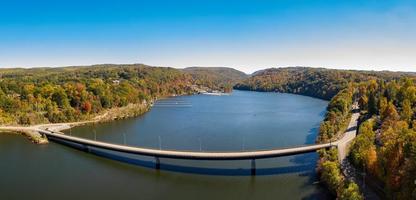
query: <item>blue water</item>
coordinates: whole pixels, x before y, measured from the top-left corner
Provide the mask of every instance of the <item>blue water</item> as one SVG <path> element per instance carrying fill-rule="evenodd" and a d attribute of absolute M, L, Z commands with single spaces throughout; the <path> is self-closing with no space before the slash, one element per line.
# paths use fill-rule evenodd
<path fill-rule="evenodd" d="M 4 188 L 19 187 L 19 180 L 31 185 L 27 193 L 39 197 L 50 199 L 57 197 L 71 199 L 87 196 L 91 199 L 111 199 L 115 198 L 130 199 L 140 198 L 145 199 L 303 199 L 324 198 L 322 188 L 316 183 L 317 179 L 315 171 L 317 157 L 316 153 L 261 160 L 256 161 L 258 177 L 250 177 L 250 161 L 193 161 L 162 159 L 162 171 L 157 171 L 151 168 L 154 164 L 154 158 L 116 154 L 108 154 L 112 152 L 95 152 L 108 158 L 105 158 L 82 152 L 68 147 L 53 143 L 43 146 L 33 145 L 16 136 L 0 135 L 0 155 L 7 165 L 2 162 L 0 166 L 0 195 L 9 199 L 15 195 L 19 199 L 31 196 Z M 150 148 L 201 151 L 243 151 L 294 146 L 314 143 L 319 125 L 323 118 L 327 102 L 322 100 L 303 96 L 288 94 L 234 91 L 230 96 L 193 95 L 160 99 L 149 112 L 140 117 L 87 126 L 78 127 L 66 132 L 69 134 L 103 141 Z M 34 177 L 45 176 L 50 178 L 42 181 Z M 22 175 L 12 176 L 27 171 Z"/>

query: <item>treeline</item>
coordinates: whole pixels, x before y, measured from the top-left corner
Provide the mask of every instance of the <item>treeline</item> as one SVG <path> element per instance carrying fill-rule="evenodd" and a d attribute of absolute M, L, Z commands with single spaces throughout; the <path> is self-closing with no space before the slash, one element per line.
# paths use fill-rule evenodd
<path fill-rule="evenodd" d="M 318 68 L 296 67 L 291 67 L 289 68 L 272 68 L 256 72 L 249 78 L 235 85 L 234 89 L 272 92 L 278 92 L 299 94 L 323 99 L 328 100 L 335 96 L 338 92 L 347 87 L 350 82 L 359 82 L 379 78 L 387 80 L 397 79 L 408 74 L 403 73 L 387 72 L 356 71 L 348 70 L 339 70 Z"/>
<path fill-rule="evenodd" d="M 194 81 L 191 76 L 183 73 L 179 70 L 171 68 L 150 67 L 143 65 L 98 65 L 87 67 L 45 68 L 21 69 L 6 69 L 0 70 L 0 124 L 32 124 L 54 122 L 79 121 L 79 120 L 88 119 L 106 109 L 125 106 L 129 104 L 149 104 L 154 98 L 176 94 L 187 94 L 192 93 L 190 86 Z"/>
<path fill-rule="evenodd" d="M 267 69 L 255 73 L 249 78 L 237 84 L 234 88 L 245 90 L 266 91 L 292 93 L 310 96 L 330 100 L 325 118 L 320 127 L 317 142 L 327 142 L 337 140 L 344 132 L 350 120 L 351 112 L 351 107 L 354 101 L 358 101 L 360 106 L 363 111 L 358 135 L 351 147 L 350 157 L 354 165 L 366 171 L 381 182 L 387 197 L 391 199 L 416 199 L 416 186 L 415 182 L 416 172 L 416 88 L 414 74 L 410 73 L 360 71 L 320 69 L 297 67 L 293 68 Z M 329 150 L 321 150 L 318 169 L 322 181 L 338 199 L 363 199 L 357 184 L 349 181 L 343 176 L 335 148 Z"/>
<path fill-rule="evenodd" d="M 354 86 L 351 84 L 350 86 L 342 90 L 332 98 L 328 105 L 326 114 L 324 120 L 320 125 L 320 127 L 317 141 L 320 143 L 325 143 L 335 139 L 342 135 L 349 123 L 351 115 L 351 107 L 353 103 L 354 90 Z"/>
<path fill-rule="evenodd" d="M 415 79 L 405 77 L 414 77 L 414 74 L 401 73 L 319 69 L 299 67 L 262 70 L 247 78 L 244 73 L 228 68 L 187 68 L 183 70 L 134 64 L 135 65 L 100 65 L 83 67 L 16 69 L 0 69 L 0 124 L 36 124 L 41 123 L 75 121 L 89 119 L 105 110 L 134 104 L 149 105 L 155 98 L 172 95 L 192 94 L 194 85 L 229 91 L 235 83 L 235 89 L 282 92 L 305 95 L 330 100 L 325 118 L 320 127 L 317 142 L 326 142 L 335 140 L 345 131 L 351 116 L 350 110 L 354 101 L 358 101 L 362 112 L 358 135 L 351 147 L 350 157 L 354 165 L 366 171 L 385 186 L 389 198 L 416 199 L 416 130 L 416 86 Z M 341 172 L 336 149 L 320 151 L 318 167 L 321 179 L 339 199 L 362 199 L 357 185 L 346 180 Z"/>
<path fill-rule="evenodd" d="M 231 92 L 234 85 L 238 82 L 243 80 L 249 76 L 244 73 L 239 71 L 232 68 L 220 67 L 190 67 L 183 69 L 184 72 L 190 74 L 193 78 L 195 80 L 195 84 L 199 86 L 203 86 L 208 87 L 212 89 L 219 90 L 225 92 Z"/>
<path fill-rule="evenodd" d="M 317 141 L 319 143 L 324 143 L 336 140 L 341 136 L 342 136 L 350 121 L 351 115 L 351 108 L 354 100 L 355 88 L 352 83 L 348 87 L 342 90 L 332 98 L 328 105 L 326 115 L 324 121 L 321 123 Z M 338 152 L 336 148 L 333 148 L 328 150 L 324 149 L 319 151 L 320 158 L 318 162 L 318 170 L 321 179 L 333 195 L 340 199 L 351 199 L 358 200 L 363 198 L 356 183 L 349 181 L 342 175 L 338 157 Z"/>
<path fill-rule="evenodd" d="M 395 81 L 375 80 L 362 83 L 358 86 L 359 103 L 363 113 L 362 123 L 359 127 L 359 134 L 352 145 L 350 157 L 355 166 L 363 170 L 373 178 L 379 181 L 389 199 L 416 199 L 416 111 L 416 79 L 405 78 L 399 81 Z"/>
<path fill-rule="evenodd" d="M 362 83 L 378 81 L 394 83 L 404 77 L 413 76 L 415 74 L 391 72 L 383 72 L 361 71 L 322 69 L 298 67 L 290 68 L 268 69 L 254 73 L 251 77 L 240 82 L 233 88 L 237 89 L 272 92 L 279 92 L 299 94 L 323 99 L 330 100 L 325 118 L 320 127 L 317 142 L 324 142 L 335 141 L 343 134 L 347 127 L 351 116 L 351 107 L 354 101 L 359 98 L 361 107 L 366 108 L 363 102 L 369 103 L 369 109 L 373 112 L 378 109 L 374 105 L 378 105 L 377 94 L 368 90 L 365 97 L 363 94 Z M 323 182 L 336 197 L 340 199 L 361 199 L 363 198 L 356 183 L 348 181 L 341 173 L 341 167 L 338 160 L 336 148 L 329 150 L 321 150 L 318 166 L 318 171 Z M 400 92 L 399 88 L 396 93 L 390 89 L 386 93 L 389 97 Z M 403 97 L 401 97 L 396 100 L 393 100 L 396 104 L 403 101 L 408 105 Z M 394 87 L 385 85 L 389 88 L 398 88 Z M 353 147 L 354 151 L 357 147 Z M 409 111 L 404 112 L 409 114 Z"/>
<path fill-rule="evenodd" d="M 0 124 L 31 124 L 76 121 L 88 119 L 108 109 L 127 106 L 129 104 L 149 104 L 156 98 L 164 96 L 190 94 L 194 92 L 195 86 L 230 92 L 234 84 L 246 77 L 245 73 L 229 68 L 188 68 L 181 70 L 164 67 L 153 67 L 140 64 L 124 65 L 112 65 L 100 65 L 80 67 L 18 69 L 0 69 Z"/>

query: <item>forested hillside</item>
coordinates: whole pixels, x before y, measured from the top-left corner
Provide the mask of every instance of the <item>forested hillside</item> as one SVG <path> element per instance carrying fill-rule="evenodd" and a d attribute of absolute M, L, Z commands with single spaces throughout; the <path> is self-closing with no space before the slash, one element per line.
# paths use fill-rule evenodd
<path fill-rule="evenodd" d="M 164 67 L 153 67 L 140 64 L 124 65 L 109 65 L 80 66 L 57 68 L 6 69 L 0 69 L 0 124 L 36 124 L 40 123 L 77 121 L 88 119 L 107 109 L 127 106 L 129 104 L 145 104 L 149 106 L 151 101 L 158 97 L 187 94 L 194 93 L 195 85 L 213 89 L 230 90 L 235 82 L 245 77 L 245 73 L 229 68 L 189 68 L 182 70 Z M 144 112 L 144 109 L 137 112 Z"/>
<path fill-rule="evenodd" d="M 186 73 L 190 74 L 196 82 L 197 85 L 201 85 L 209 87 L 214 89 L 221 90 L 226 92 L 230 92 L 235 84 L 240 81 L 241 81 L 249 76 L 244 73 L 239 71 L 232 68 L 220 67 L 190 67 L 182 70 Z"/>
<path fill-rule="evenodd" d="M 0 124 L 31 124 L 53 122 L 57 122 L 76 121 L 89 118 L 92 115 L 109 108 L 120 107 L 130 104 L 140 104 L 151 101 L 155 97 L 165 96 L 175 94 L 187 94 L 192 92 L 190 86 L 193 82 L 192 77 L 176 69 L 170 68 L 159 68 L 142 65 L 99 65 L 86 67 L 44 68 L 22 69 L 4 69 L 0 70 Z"/>
<path fill-rule="evenodd" d="M 360 120 L 359 134 L 351 148 L 351 159 L 357 167 L 369 173 L 377 181 L 387 197 L 393 199 L 416 199 L 416 187 L 414 183 L 416 175 L 416 96 L 415 77 L 414 73 L 337 70 L 297 67 L 291 68 L 268 69 L 256 72 L 249 78 L 244 80 L 235 86 L 236 89 L 261 91 L 283 92 L 299 94 L 330 100 L 325 118 L 321 124 L 317 142 L 328 142 L 341 136 L 349 123 L 351 114 L 351 107 L 354 101 L 358 101 L 363 114 Z M 362 199 L 358 186 L 343 176 L 335 148 L 330 150 L 321 150 L 318 168 L 322 181 L 338 199 Z"/>
<path fill-rule="evenodd" d="M 329 190 L 337 199 L 344 200 L 348 200 L 352 199 L 357 200 L 364 199 L 357 184 L 353 181 L 351 181 L 343 175 L 338 156 L 338 151 L 336 148 L 328 149 L 323 149 L 319 150 L 320 157 L 318 163 L 318 170 L 322 183 L 326 185 Z M 349 84 L 348 87 L 342 90 L 332 98 L 327 107 L 327 112 L 323 121 L 320 126 L 317 142 L 322 143 L 334 141 L 342 136 L 347 127 L 351 117 L 351 106 L 354 100 L 355 88 L 354 84 Z"/>
<path fill-rule="evenodd" d="M 345 130 L 351 115 L 351 105 L 357 100 L 362 111 L 358 135 L 351 147 L 350 159 L 355 166 L 365 171 L 382 187 L 386 188 L 384 191 L 388 198 L 407 199 L 416 199 L 416 114 L 416 83 L 415 74 L 408 73 L 337 70 L 297 67 L 293 68 L 266 69 L 255 73 L 249 77 L 240 71 L 228 68 L 188 68 L 181 70 L 163 67 L 154 67 L 138 64 L 132 65 L 100 65 L 81 67 L 16 69 L 0 69 L 0 124 L 35 124 L 42 123 L 76 121 L 89 119 L 109 109 L 124 107 L 128 105 L 144 105 L 148 108 L 155 98 L 172 95 L 193 94 L 195 86 L 201 86 L 228 91 L 232 88 L 247 90 L 285 92 L 305 95 L 330 100 L 324 121 L 321 123 L 317 142 L 326 142 L 337 139 Z M 341 172 L 336 150 L 321 150 L 318 166 L 323 183 L 327 185 L 331 192 L 340 199 L 362 199 L 357 184 L 346 179 Z M 139 113 L 147 110 L 140 107 Z"/>
<path fill-rule="evenodd" d="M 235 86 L 234 89 L 261 91 L 268 91 L 292 93 L 310 96 L 319 98 L 329 100 L 334 96 L 342 89 L 347 87 L 348 83 L 353 82 L 359 82 L 377 78 L 382 78 L 386 80 L 396 79 L 406 75 L 405 73 L 385 72 L 356 71 L 346 70 L 339 70 L 318 68 L 296 67 L 291 67 L 289 68 L 272 68 L 255 72 L 250 78 L 246 79 Z"/>
<path fill-rule="evenodd" d="M 374 80 L 362 83 L 358 87 L 358 99 L 363 112 L 362 122 L 359 128 L 359 134 L 355 140 L 351 148 L 351 159 L 356 166 L 364 171 L 373 178 L 377 179 L 389 199 L 416 199 L 416 111 L 416 79 L 405 78 L 399 81 L 394 81 Z"/>

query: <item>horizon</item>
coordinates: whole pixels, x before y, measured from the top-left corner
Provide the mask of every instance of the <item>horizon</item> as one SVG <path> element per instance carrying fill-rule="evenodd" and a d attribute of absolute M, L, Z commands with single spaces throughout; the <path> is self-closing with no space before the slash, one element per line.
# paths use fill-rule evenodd
<path fill-rule="evenodd" d="M 385 69 L 379 69 L 381 70 L 373 69 L 364 69 L 342 68 L 323 67 L 307 66 L 274 66 L 262 68 L 259 68 L 252 72 L 246 72 L 234 67 L 226 66 L 196 66 L 180 67 L 164 66 L 160 66 L 152 65 L 144 63 L 96 63 L 98 64 L 78 65 L 74 65 L 52 66 L 45 66 L 23 67 L 0 67 L 0 70 L 5 69 L 5 70 L 10 69 L 29 69 L 56 68 L 79 67 L 91 67 L 103 65 L 144 65 L 150 67 L 163 67 L 172 68 L 176 69 L 181 70 L 188 68 L 196 67 L 197 68 L 227 68 L 237 70 L 246 74 L 247 75 L 251 75 L 257 72 L 264 70 L 270 69 L 291 68 L 311 68 L 317 69 L 340 70 L 362 71 L 366 71 L 371 72 L 371 71 L 378 72 L 391 72 L 396 73 L 394 72 L 403 73 L 416 73 L 416 71 L 397 71 Z"/>
<path fill-rule="evenodd" d="M 305 0 L 291 1 L 265 1 L 260 4 L 252 1 L 194 1 L 184 0 L 172 2 L 161 0 L 154 2 L 124 0 L 119 2 L 103 1 L 83 1 L 59 2 L 45 1 L 7 2 L 0 3 L 0 68 L 21 68 L 93 65 L 99 63 L 145 63 L 152 66 L 165 66 L 177 68 L 184 68 L 194 66 L 224 66 L 233 68 L 249 74 L 266 68 L 286 66 L 307 66 L 318 68 L 383 71 L 416 72 L 416 58 L 413 54 L 416 50 L 416 2 L 406 0 L 394 1 L 362 1 L 334 2 Z"/>

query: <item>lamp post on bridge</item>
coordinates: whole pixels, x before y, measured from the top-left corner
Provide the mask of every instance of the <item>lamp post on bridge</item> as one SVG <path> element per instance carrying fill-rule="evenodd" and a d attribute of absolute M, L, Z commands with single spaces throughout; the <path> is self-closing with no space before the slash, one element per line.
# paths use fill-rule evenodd
<path fill-rule="evenodd" d="M 202 143 L 201 138 L 199 138 L 199 142 L 200 152 L 202 152 Z"/>
<path fill-rule="evenodd" d="M 159 150 L 161 150 L 162 149 L 161 138 L 162 137 L 158 136 L 159 146 Z"/>
<path fill-rule="evenodd" d="M 244 152 L 245 150 L 245 137 L 243 136 L 242 149 Z"/>
<path fill-rule="evenodd" d="M 124 132 L 123 135 L 123 144 L 126 145 L 126 136 Z"/>

